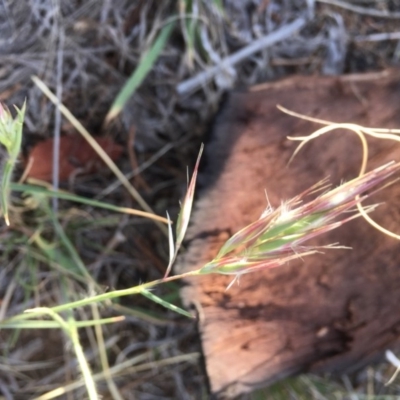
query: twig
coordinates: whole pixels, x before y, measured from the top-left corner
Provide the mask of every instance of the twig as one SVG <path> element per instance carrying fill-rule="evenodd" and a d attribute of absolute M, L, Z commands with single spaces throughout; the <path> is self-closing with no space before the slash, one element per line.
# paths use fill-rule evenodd
<path fill-rule="evenodd" d="M 61 122 L 61 113 L 59 107 L 55 107 L 54 130 L 53 155 L 53 159 L 52 162 L 53 166 L 52 175 L 52 181 L 54 189 L 59 190 L 60 148 Z M 56 84 L 56 95 L 59 105 L 62 100 L 63 83 L 62 85 L 63 65 L 64 34 L 63 28 L 60 22 L 58 41 L 57 61 Z M 54 213 L 58 213 L 58 199 L 55 195 L 52 199 L 52 204 Z"/>
<path fill-rule="evenodd" d="M 396 370 L 395 372 L 388 382 L 387 381 L 386 386 L 391 384 L 395 380 L 398 375 L 400 371 L 400 360 L 396 357 L 392 351 L 388 350 L 386 350 L 385 355 L 386 358 L 388 362 L 390 362 L 395 368 L 396 366 Z"/>
<path fill-rule="evenodd" d="M 364 42 L 368 41 L 372 42 L 390 40 L 400 40 L 400 32 L 384 32 L 386 33 L 381 33 L 366 35 L 361 35 L 354 37 L 353 41 L 358 42 Z"/>
<path fill-rule="evenodd" d="M 352 5 L 346 2 L 338 0 L 315 0 L 321 3 L 337 6 L 347 10 L 361 14 L 375 17 L 392 19 L 396 19 L 400 18 L 400 12 L 385 12 L 374 9 L 367 7 L 363 7 Z"/>
<path fill-rule="evenodd" d="M 129 129 L 128 133 L 127 148 L 129 159 L 131 166 L 131 171 L 137 171 L 139 167 L 136 155 L 134 149 L 134 145 L 136 132 L 136 128 L 133 124 Z M 134 184 L 137 189 L 144 188 L 149 193 L 150 189 L 146 182 L 138 172 L 133 178 Z"/>
<path fill-rule="evenodd" d="M 168 143 L 153 155 L 146 161 L 141 164 L 138 168 L 126 174 L 125 176 L 128 180 L 136 176 L 145 170 L 171 149 L 176 146 L 177 143 Z M 111 184 L 100 192 L 95 198 L 97 200 L 101 199 L 112 192 L 116 189 L 122 184 L 120 180 L 117 180 Z"/>
<path fill-rule="evenodd" d="M 255 53 L 260 51 L 267 47 L 271 46 L 277 42 L 285 39 L 303 27 L 306 22 L 306 18 L 298 18 L 298 19 L 276 31 L 257 40 L 221 61 L 220 65 L 215 65 L 193 77 L 184 81 L 177 85 L 176 90 L 179 95 L 183 95 L 194 91 L 211 80 L 216 74 L 222 70 L 230 68 L 234 65 L 244 60 Z"/>

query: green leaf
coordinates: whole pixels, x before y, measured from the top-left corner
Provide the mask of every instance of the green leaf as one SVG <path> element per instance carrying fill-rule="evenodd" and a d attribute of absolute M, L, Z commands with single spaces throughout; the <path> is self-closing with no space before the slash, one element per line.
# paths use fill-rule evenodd
<path fill-rule="evenodd" d="M 78 265 L 68 256 L 60 249 L 56 243 L 52 244 L 46 241 L 39 233 L 34 236 L 34 241 L 38 247 L 42 252 L 48 258 L 51 263 L 50 265 L 54 264 L 58 266 L 65 273 L 74 275 L 80 277 L 85 277 L 85 275 L 82 271 L 79 264 Z"/>
<path fill-rule="evenodd" d="M 109 122 L 119 114 L 129 99 L 145 78 L 153 66 L 168 40 L 174 26 L 173 21 L 163 28 L 151 48 L 146 52 L 142 56 L 136 69 L 121 90 L 114 101 L 106 117 L 106 122 Z"/>
<path fill-rule="evenodd" d="M 161 305 L 162 306 L 175 312 L 183 315 L 190 318 L 194 317 L 188 312 L 164 300 L 145 289 L 143 289 L 140 293 L 144 296 L 156 303 Z"/>
<path fill-rule="evenodd" d="M 94 207 L 101 208 L 116 212 L 140 216 L 148 218 L 152 218 L 166 223 L 169 222 L 165 218 L 150 214 L 147 212 L 142 211 L 125 207 L 120 207 L 110 204 L 82 197 L 69 193 L 65 191 L 58 190 L 58 191 L 53 190 L 49 190 L 40 186 L 23 184 L 11 183 L 10 188 L 14 191 L 21 192 L 25 192 L 33 195 L 38 194 L 42 194 L 48 196 L 49 198 L 54 197 L 61 199 L 72 201 L 83 204 L 86 204 Z"/>
<path fill-rule="evenodd" d="M 0 322 L 0 327 L 3 329 L 55 329 L 60 328 L 60 324 L 55 321 L 41 320 L 37 321 L 33 320 L 15 320 L 12 318 Z M 113 317 L 93 320 L 83 321 L 76 321 L 75 324 L 76 328 L 83 328 L 92 327 L 97 325 L 112 324 L 124 320 L 124 317 Z"/>

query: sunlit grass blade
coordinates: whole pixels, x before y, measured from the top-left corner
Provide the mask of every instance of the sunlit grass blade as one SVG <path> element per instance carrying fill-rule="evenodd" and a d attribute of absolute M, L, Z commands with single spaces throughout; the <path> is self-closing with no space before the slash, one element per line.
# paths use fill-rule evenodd
<path fill-rule="evenodd" d="M 179 214 L 178 217 L 176 229 L 176 239 L 174 255 L 170 260 L 164 278 L 168 276 L 184 238 L 189 223 L 193 202 L 194 198 L 195 188 L 200 161 L 204 147 L 203 143 L 200 148 L 198 156 L 194 170 Z"/>
<path fill-rule="evenodd" d="M 76 325 L 76 321 L 71 317 L 67 322 L 57 313 L 51 309 L 46 307 L 40 307 L 24 311 L 27 314 L 31 313 L 34 315 L 46 315 L 50 317 L 54 320 L 70 339 L 81 370 L 88 394 L 90 400 L 98 400 L 98 396 L 95 383 L 93 379 L 91 370 L 87 361 L 80 342 L 78 330 Z"/>
<path fill-rule="evenodd" d="M 4 216 L 6 224 L 10 225 L 8 209 L 8 197 L 10 190 L 10 186 L 13 170 L 16 164 L 20 150 L 22 141 L 22 131 L 26 107 L 26 103 L 24 103 L 21 110 L 15 107 L 17 114 L 16 118 L 14 119 L 7 107 L 0 104 L 0 142 L 5 148 L 8 154 L 8 158 L 5 160 L 3 168 L 1 172 L 1 191 L 0 200 L 2 212 Z"/>
<path fill-rule="evenodd" d="M 188 226 L 193 203 L 194 198 L 195 188 L 200 161 L 204 147 L 203 143 L 200 148 L 200 149 L 196 163 L 188 189 L 183 202 L 181 210 L 178 217 L 176 229 L 176 250 L 177 252 L 183 241 Z"/>
<path fill-rule="evenodd" d="M 56 321 L 42 320 L 37 321 L 35 320 L 15 320 L 12 318 L 0 322 L 1 329 L 55 329 L 60 328 L 60 324 Z M 125 316 L 116 316 L 118 317 L 102 318 L 104 319 L 81 321 L 76 321 L 75 324 L 77 328 L 82 328 L 93 327 L 97 325 L 111 324 L 125 320 Z"/>
<path fill-rule="evenodd" d="M 198 28 L 198 22 L 196 18 L 187 18 L 187 14 L 195 17 L 196 12 L 194 12 L 193 2 L 190 0 L 181 0 L 179 3 L 179 11 L 181 23 L 181 27 L 183 38 L 185 42 L 186 48 L 186 56 L 189 69 L 193 69 L 194 63 L 193 63 L 196 50 L 195 46 L 196 36 Z"/>
<path fill-rule="evenodd" d="M 5 163 L 1 178 L 1 209 L 7 226 L 11 225 L 10 224 L 8 209 L 8 201 L 10 184 L 15 162 L 10 159 L 9 158 Z"/>
<path fill-rule="evenodd" d="M 152 371 L 156 368 L 164 366 L 175 365 L 179 363 L 190 362 L 195 362 L 199 359 L 200 354 L 196 352 L 161 359 L 156 362 L 151 359 L 153 355 L 153 348 L 147 351 L 119 363 L 111 367 L 109 373 L 114 376 L 128 374 L 131 376 L 139 372 L 148 371 Z M 56 398 L 60 398 L 60 396 L 66 395 L 74 390 L 84 386 L 84 381 L 78 378 L 78 379 L 69 383 L 52 390 L 32 400 L 48 400 Z M 103 372 L 93 374 L 93 381 L 101 383 L 105 378 Z"/>
<path fill-rule="evenodd" d="M 139 63 L 137 67 L 120 92 L 114 101 L 106 117 L 106 122 L 109 122 L 119 114 L 136 89 L 138 88 L 154 65 L 158 57 L 165 46 L 168 40 L 174 26 L 173 22 L 169 23 L 162 29 L 157 38 L 149 50 L 143 53 Z"/>
<path fill-rule="evenodd" d="M 188 312 L 164 300 L 145 289 L 143 289 L 140 293 L 144 296 L 156 303 L 161 305 L 162 306 L 175 312 L 190 318 L 194 317 Z"/>
<path fill-rule="evenodd" d="M 139 216 L 159 221 L 164 223 L 168 223 L 167 219 L 163 217 L 139 210 L 129 208 L 125 207 L 121 207 L 87 198 L 79 196 L 60 190 L 51 190 L 38 186 L 34 185 L 11 183 L 10 187 L 13 191 L 29 193 L 37 193 L 45 195 L 49 197 L 56 197 L 60 199 L 67 200 L 79 203 L 88 205 L 94 207 L 105 209 L 116 212 Z"/>
<path fill-rule="evenodd" d="M 168 225 L 168 229 L 169 249 L 169 263 L 167 269 L 168 272 L 171 267 L 175 257 L 175 252 L 174 239 L 172 229 L 172 223 L 169 216 L 168 212 L 167 211 Z"/>
<path fill-rule="evenodd" d="M 103 331 L 103 327 L 100 325 L 96 325 L 94 328 L 95 335 L 100 358 L 101 367 L 104 374 L 108 389 L 110 393 L 113 400 L 124 400 L 110 372 L 110 365 L 106 348 L 105 340 Z M 100 314 L 99 305 L 95 303 L 91 305 L 92 314 L 94 319 L 97 320 L 101 319 Z M 90 292 L 94 289 L 93 285 L 90 285 Z"/>

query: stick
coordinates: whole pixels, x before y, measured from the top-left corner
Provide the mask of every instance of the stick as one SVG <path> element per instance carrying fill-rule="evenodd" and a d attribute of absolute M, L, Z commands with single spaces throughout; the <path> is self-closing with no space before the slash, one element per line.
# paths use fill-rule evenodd
<path fill-rule="evenodd" d="M 255 53 L 260 51 L 274 44 L 279 41 L 283 40 L 290 36 L 304 26 L 306 22 L 305 18 L 300 18 L 274 32 L 256 40 L 247 46 L 224 59 L 219 65 L 215 65 L 200 73 L 198 75 L 188 79 L 178 84 L 176 90 L 179 95 L 183 95 L 194 91 L 211 80 L 219 71 L 232 66 L 242 61 Z"/>

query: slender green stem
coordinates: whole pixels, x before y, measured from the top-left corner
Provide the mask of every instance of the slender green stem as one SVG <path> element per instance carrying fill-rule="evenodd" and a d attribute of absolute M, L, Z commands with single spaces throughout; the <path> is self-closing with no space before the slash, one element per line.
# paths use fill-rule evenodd
<path fill-rule="evenodd" d="M 97 392 L 95 383 L 88 363 L 79 340 L 79 336 L 77 328 L 71 323 L 69 326 L 68 334 L 71 341 L 84 379 L 87 392 L 90 400 L 98 400 L 99 398 Z"/>
<path fill-rule="evenodd" d="M 137 294 L 141 293 L 144 289 L 148 289 L 163 283 L 165 283 L 181 279 L 187 277 L 191 276 L 200 275 L 199 270 L 195 270 L 182 274 L 168 277 L 164 279 L 159 279 L 136 286 L 131 288 L 113 291 L 108 293 L 105 293 L 80 300 L 57 306 L 50 308 L 55 312 L 59 312 L 74 308 L 82 307 L 87 305 L 125 296 Z"/>
<path fill-rule="evenodd" d="M 108 293 L 104 293 L 94 296 L 72 302 L 49 308 L 47 310 L 53 314 L 73 309 L 74 308 L 82 307 L 93 304 L 129 295 L 139 294 L 143 291 L 161 284 L 177 280 L 184 278 L 201 274 L 200 270 L 191 271 L 178 275 L 168 277 L 141 284 L 131 288 L 120 290 L 116 290 Z M 3 322 L 0 322 L 0 326 L 7 326 L 8 323 L 14 321 L 21 321 L 37 317 L 43 314 L 42 310 L 33 309 L 26 313 L 17 315 L 8 319 Z"/>
<path fill-rule="evenodd" d="M 8 198 L 9 190 L 11 179 L 13 168 L 14 168 L 15 160 L 11 158 L 9 158 L 5 163 L 3 173 L 2 180 L 1 203 L 6 224 L 8 227 L 10 224 L 8 210 Z"/>
<path fill-rule="evenodd" d="M 48 315 L 56 321 L 59 325 L 59 326 L 71 340 L 74 351 L 78 361 L 78 364 L 82 372 L 88 394 L 90 400 L 97 400 L 99 399 L 96 388 L 95 382 L 92 375 L 90 368 L 79 340 L 79 336 L 78 329 L 76 325 L 76 322 L 73 317 L 69 317 L 67 322 L 51 308 L 41 307 L 40 308 L 29 310 L 28 314 L 41 315 Z"/>

